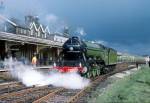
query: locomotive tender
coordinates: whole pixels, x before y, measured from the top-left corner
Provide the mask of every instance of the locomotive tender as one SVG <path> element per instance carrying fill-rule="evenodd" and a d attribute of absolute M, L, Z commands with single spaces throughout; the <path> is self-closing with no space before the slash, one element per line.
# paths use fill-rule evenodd
<path fill-rule="evenodd" d="M 64 43 L 62 52 L 60 54 L 59 59 L 57 64 L 54 68 L 61 72 L 69 72 L 76 71 L 82 75 L 83 76 L 88 77 L 86 78 L 94 77 L 101 74 L 109 72 L 112 68 L 109 67 L 115 67 L 115 66 L 117 62 L 117 51 L 111 48 L 106 47 L 100 44 L 98 44 L 90 42 L 86 42 L 82 41 L 79 37 L 71 37 Z"/>

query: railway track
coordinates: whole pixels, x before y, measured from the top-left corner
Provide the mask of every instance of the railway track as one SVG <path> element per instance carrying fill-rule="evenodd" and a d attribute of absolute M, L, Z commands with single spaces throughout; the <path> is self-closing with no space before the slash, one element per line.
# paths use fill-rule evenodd
<path fill-rule="evenodd" d="M 35 87 L 25 88 L 25 89 L 9 93 L 6 93 L 2 95 L 0 95 L 0 102 L 5 103 L 32 103 L 30 102 L 37 103 L 70 103 L 76 102 L 80 99 L 79 98 L 92 90 L 94 90 L 97 85 L 102 81 L 106 79 L 107 77 L 119 72 L 124 71 L 122 70 L 130 69 L 136 66 L 130 66 L 132 67 L 128 68 L 128 64 L 126 63 L 122 64 L 118 64 L 116 69 L 112 72 L 108 74 L 102 75 L 95 78 L 93 80 L 89 86 L 83 89 L 75 89 L 75 90 L 55 87 L 49 86 Z M 0 86 L 1 87 L 2 83 Z"/>
<path fill-rule="evenodd" d="M 9 93 L 20 90 L 27 88 L 25 85 L 21 84 L 21 82 L 13 81 L 15 82 L 11 82 L 1 83 L 0 86 L 0 95 L 4 94 L 5 93 Z"/>
<path fill-rule="evenodd" d="M 0 96 L 0 102 L 9 103 L 31 103 L 37 99 L 38 99 L 52 92 L 54 92 L 60 89 L 58 88 L 57 88 L 50 86 L 44 86 L 40 87 L 32 87 L 18 91 L 10 93 L 6 93 Z"/>
<path fill-rule="evenodd" d="M 127 68 L 130 69 L 136 66 L 133 66 L 129 68 L 128 68 L 128 64 L 120 64 L 115 71 L 111 72 L 111 73 L 100 76 L 94 79 L 90 86 L 87 87 L 81 90 L 79 89 L 74 90 L 70 89 L 64 89 L 64 88 L 59 90 L 59 91 L 51 93 L 33 102 L 34 103 L 70 103 L 77 102 L 78 99 L 86 93 L 87 93 L 92 90 L 95 89 L 95 88 L 100 82 L 104 80 L 109 76 L 122 71 L 127 69 Z"/>
<path fill-rule="evenodd" d="M 0 89 L 6 87 L 10 86 L 11 85 L 12 86 L 20 84 L 20 82 L 15 82 L 17 81 L 13 82 L 9 82 L 1 83 L 0 85 Z"/>

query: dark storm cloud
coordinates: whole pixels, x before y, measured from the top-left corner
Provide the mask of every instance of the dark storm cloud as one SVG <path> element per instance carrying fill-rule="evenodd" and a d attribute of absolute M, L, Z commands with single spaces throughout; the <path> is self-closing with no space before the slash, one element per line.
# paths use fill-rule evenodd
<path fill-rule="evenodd" d="M 63 0 L 60 2 L 56 2 L 59 0 L 55 0 L 55 2 L 50 2 L 53 4 L 52 7 L 53 9 L 49 10 L 54 12 L 67 19 L 72 25 L 77 26 L 81 26 L 85 28 L 87 33 L 86 38 L 87 39 L 93 40 L 98 39 L 108 42 L 109 46 L 111 46 L 121 51 L 127 51 L 130 53 L 143 54 L 147 53 L 150 54 L 149 46 L 150 42 L 150 11 L 149 13 L 150 5 L 149 7 L 150 1 L 148 0 L 77 0 L 75 1 Z"/>

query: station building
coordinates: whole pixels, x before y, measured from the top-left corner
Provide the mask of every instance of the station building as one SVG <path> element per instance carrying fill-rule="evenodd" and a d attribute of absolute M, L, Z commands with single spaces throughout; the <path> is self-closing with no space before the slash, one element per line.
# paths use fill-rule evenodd
<path fill-rule="evenodd" d="M 26 16 L 24 22 L 20 21 L 16 19 L 9 19 L 2 16 L 0 16 L 0 61 L 4 60 L 4 58 L 11 56 L 19 60 L 25 59 L 30 62 L 31 61 L 33 56 L 36 55 L 38 59 L 38 65 L 49 65 L 53 62 L 52 61 L 58 60 L 57 59 L 62 49 L 62 46 L 64 42 L 69 38 L 68 34 L 64 33 L 51 33 L 49 30 L 48 26 L 45 26 L 40 23 L 38 17 L 30 16 Z"/>

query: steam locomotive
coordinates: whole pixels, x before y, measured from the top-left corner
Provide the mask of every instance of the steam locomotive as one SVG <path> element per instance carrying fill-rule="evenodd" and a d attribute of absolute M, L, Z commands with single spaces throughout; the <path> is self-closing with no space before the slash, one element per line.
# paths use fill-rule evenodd
<path fill-rule="evenodd" d="M 111 48 L 106 47 L 100 44 L 98 44 L 90 42 L 83 41 L 78 37 L 70 37 L 63 45 L 63 49 L 61 53 L 60 54 L 59 59 L 57 64 L 54 64 L 54 69 L 56 69 L 61 72 L 75 72 L 75 71 L 88 78 L 93 77 L 106 73 L 110 71 L 116 66 L 117 60 L 117 51 Z"/>

